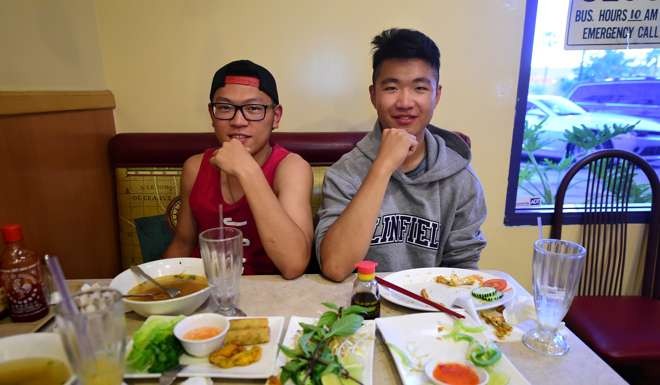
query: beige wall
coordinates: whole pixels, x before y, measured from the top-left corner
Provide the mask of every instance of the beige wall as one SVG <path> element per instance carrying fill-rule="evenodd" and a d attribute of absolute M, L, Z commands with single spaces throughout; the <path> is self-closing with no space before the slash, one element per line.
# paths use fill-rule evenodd
<path fill-rule="evenodd" d="M 401 1 L 381 0 L 359 1 L 259 1 L 175 0 L 164 3 L 159 1 L 97 0 L 97 11 L 106 80 L 117 98 L 117 127 L 122 132 L 158 131 L 204 131 L 210 128 L 206 110 L 210 81 L 214 70 L 231 59 L 249 58 L 270 68 L 278 80 L 285 116 L 281 129 L 289 131 L 353 130 L 370 128 L 375 115 L 367 97 L 367 88 L 370 82 L 370 40 L 378 32 L 391 26 L 412 27 L 424 31 L 437 41 L 442 51 L 443 99 L 435 118 L 435 123 L 472 134 L 486 130 L 491 135 L 499 131 L 507 149 L 509 145 L 524 9 L 524 0 L 492 1 L 473 0 L 457 2 L 427 0 L 413 2 L 414 6 L 402 6 Z"/>
<path fill-rule="evenodd" d="M 204 131 L 210 129 L 206 108 L 211 77 L 218 67 L 230 60 L 248 58 L 268 67 L 276 77 L 285 113 L 281 129 L 288 131 L 337 131 L 370 129 L 376 115 L 369 102 L 367 89 L 371 80 L 370 39 L 383 29 L 395 26 L 416 28 L 430 35 L 441 48 L 442 98 L 433 122 L 445 128 L 463 131 L 473 138 L 474 166 L 482 180 L 488 201 L 489 215 L 485 228 L 490 243 L 480 267 L 507 270 L 526 285 L 529 280 L 531 242 L 537 233 L 534 227 L 503 227 L 503 215 L 524 13 L 524 0 L 492 1 L 473 0 L 457 1 L 414 1 L 403 7 L 401 1 L 381 0 L 359 1 L 223 1 L 209 0 L 161 2 L 157 1 L 97 0 L 97 12 L 106 81 L 117 99 L 116 122 L 119 132 L 168 131 Z"/>
<path fill-rule="evenodd" d="M 39 90 L 100 90 L 106 88 L 102 67 L 101 54 L 99 46 L 94 2 L 89 0 L 0 0 L 0 90 L 24 91 Z"/>

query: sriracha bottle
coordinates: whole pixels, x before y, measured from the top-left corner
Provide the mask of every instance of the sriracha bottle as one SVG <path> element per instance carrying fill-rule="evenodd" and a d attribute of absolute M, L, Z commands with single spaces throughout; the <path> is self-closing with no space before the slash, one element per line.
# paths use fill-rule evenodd
<path fill-rule="evenodd" d="M 21 226 L 16 224 L 4 225 L 0 230 L 6 247 L 0 257 L 0 278 L 8 299 L 11 319 L 15 322 L 28 322 L 38 320 L 47 314 L 49 309 L 44 290 L 44 285 L 40 262 L 36 253 L 24 247 L 22 242 L 23 238 Z"/>

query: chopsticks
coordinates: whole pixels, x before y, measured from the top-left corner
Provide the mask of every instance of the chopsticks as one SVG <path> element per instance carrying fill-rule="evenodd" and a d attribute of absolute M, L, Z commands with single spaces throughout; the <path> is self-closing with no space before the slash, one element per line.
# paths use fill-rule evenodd
<path fill-rule="evenodd" d="M 418 301 L 433 307 L 454 317 L 461 319 L 466 317 L 437 303 L 427 299 L 408 290 L 392 283 L 380 277 L 376 276 L 375 278 L 378 283 L 384 286 L 394 290 L 414 299 Z"/>

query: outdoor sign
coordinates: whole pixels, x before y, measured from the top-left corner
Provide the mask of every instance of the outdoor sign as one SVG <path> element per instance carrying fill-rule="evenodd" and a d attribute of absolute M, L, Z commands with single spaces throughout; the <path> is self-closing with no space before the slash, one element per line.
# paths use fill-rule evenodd
<path fill-rule="evenodd" d="M 570 0 L 570 4 L 568 14 L 565 49 L 569 50 L 639 48 L 660 47 L 660 25 L 659 18 L 660 0 Z"/>

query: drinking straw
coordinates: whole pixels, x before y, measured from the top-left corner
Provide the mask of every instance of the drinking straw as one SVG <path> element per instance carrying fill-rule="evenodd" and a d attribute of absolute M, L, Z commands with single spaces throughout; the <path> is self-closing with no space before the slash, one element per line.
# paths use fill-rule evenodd
<path fill-rule="evenodd" d="M 220 247 L 222 256 L 222 260 L 215 261 L 220 264 L 222 272 L 222 279 L 225 280 L 225 267 L 226 269 L 224 258 L 226 258 L 226 246 L 224 242 L 224 221 L 223 206 L 221 202 L 218 206 L 219 212 L 219 235 Z"/>
<path fill-rule="evenodd" d="M 538 236 L 539 239 L 543 239 L 543 229 L 541 216 L 537 216 L 537 220 Z"/>
<path fill-rule="evenodd" d="M 52 275 L 54 284 L 59 292 L 61 299 L 61 304 L 64 308 L 67 314 L 65 318 L 69 318 L 73 324 L 74 331 L 82 352 L 81 357 L 93 357 L 93 350 L 87 338 L 87 327 L 83 320 L 77 305 L 74 302 L 66 284 L 64 275 L 57 257 L 49 255 L 45 255 L 44 259 Z"/>
<path fill-rule="evenodd" d="M 61 303 L 69 314 L 75 314 L 79 313 L 78 307 L 74 303 L 65 281 L 64 275 L 57 257 L 49 255 L 45 255 L 44 259 L 52 275 L 54 284 L 61 297 Z"/>
<path fill-rule="evenodd" d="M 223 237 L 224 239 L 224 228 L 223 207 L 222 203 L 219 203 L 218 208 L 219 212 L 218 217 L 219 215 L 219 230 L 221 240 Z"/>

